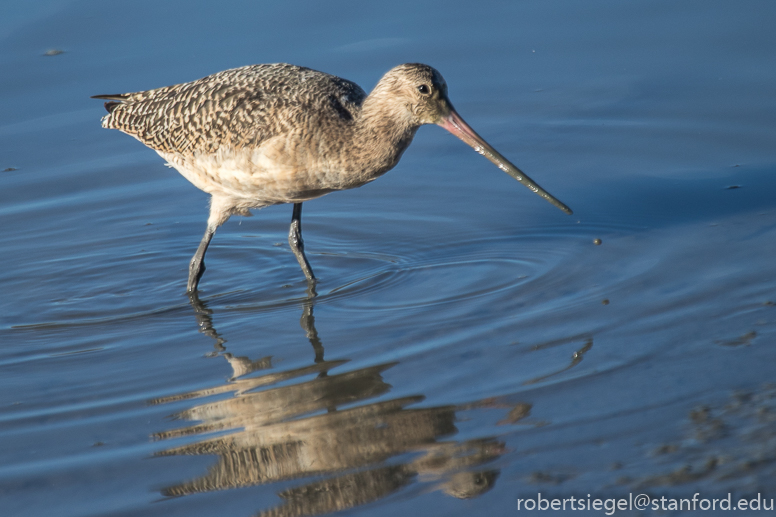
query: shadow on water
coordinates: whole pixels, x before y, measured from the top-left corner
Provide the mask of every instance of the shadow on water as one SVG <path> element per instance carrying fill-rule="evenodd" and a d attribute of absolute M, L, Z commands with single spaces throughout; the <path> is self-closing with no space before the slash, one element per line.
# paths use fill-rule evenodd
<path fill-rule="evenodd" d="M 505 443 L 491 436 L 455 442 L 457 413 L 467 409 L 501 407 L 491 399 L 462 405 L 410 408 L 424 400 L 423 395 L 364 402 L 387 394 L 392 388 L 382 376 L 399 362 L 384 363 L 342 373 L 330 373 L 349 361 L 324 359 L 324 348 L 315 326 L 314 307 L 317 294 L 312 287 L 302 305 L 301 326 L 314 351 L 310 365 L 295 369 L 275 370 L 270 356 L 256 359 L 232 356 L 213 323 L 213 311 L 196 297 L 190 298 L 201 332 L 215 340 L 215 355 L 225 357 L 234 373 L 225 385 L 149 401 L 155 405 L 228 393 L 234 397 L 196 405 L 173 416 L 177 419 L 199 422 L 191 426 L 154 434 L 154 438 L 161 441 L 206 433 L 210 436 L 196 442 L 163 450 L 156 455 L 215 455 L 219 459 L 199 478 L 163 488 L 161 494 L 171 497 L 302 479 L 303 483 L 277 492 L 283 504 L 264 511 L 260 515 L 318 515 L 374 502 L 418 481 L 455 498 L 466 499 L 477 497 L 493 488 L 501 470 L 485 466 L 506 453 Z M 531 403 L 511 404 L 511 411 L 501 423 L 516 423 L 530 414 Z"/>

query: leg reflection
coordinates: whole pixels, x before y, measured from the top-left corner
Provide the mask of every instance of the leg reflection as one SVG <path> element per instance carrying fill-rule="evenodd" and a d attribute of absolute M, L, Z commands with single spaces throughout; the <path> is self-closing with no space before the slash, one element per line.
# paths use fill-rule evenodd
<path fill-rule="evenodd" d="M 315 318 L 313 312 L 314 302 L 317 295 L 314 282 L 308 282 L 307 297 L 303 303 L 303 312 L 300 320 L 300 324 L 312 346 L 315 354 L 314 363 L 324 363 L 324 350 L 315 325 Z M 321 372 L 321 375 L 325 375 L 325 372 Z"/>
<path fill-rule="evenodd" d="M 391 387 L 384 379 L 384 373 L 399 363 L 386 363 L 340 371 L 349 360 L 325 360 L 322 342 L 315 327 L 314 306 L 317 296 L 314 285 L 309 286 L 299 322 L 314 351 L 313 361 L 306 366 L 279 370 L 266 358 L 255 362 L 243 357 L 241 364 L 226 351 L 225 340 L 213 327 L 213 311 L 195 296 L 190 297 L 200 331 L 215 340 L 218 353 L 229 359 L 235 374 L 225 385 L 152 401 L 156 404 L 208 396 L 208 400 L 176 414 L 172 422 L 191 421 L 192 425 L 156 433 L 156 440 L 190 440 L 185 444 L 160 451 L 157 455 L 214 455 L 216 460 L 201 477 L 163 488 L 163 496 L 181 496 L 208 491 L 273 484 L 297 479 L 297 485 L 277 493 L 282 503 L 258 515 L 318 515 L 374 502 L 418 481 L 457 498 L 473 498 L 491 489 L 500 471 L 483 466 L 502 456 L 506 445 L 494 437 L 455 441 L 457 413 L 465 408 L 454 406 L 422 406 L 423 395 L 389 398 Z"/>
<path fill-rule="evenodd" d="M 187 293 L 198 324 L 199 331 L 214 340 L 215 354 L 226 351 L 223 345 L 226 341 L 218 333 L 213 326 L 212 315 L 213 311 L 207 307 L 206 303 L 200 300 L 197 291 Z"/>

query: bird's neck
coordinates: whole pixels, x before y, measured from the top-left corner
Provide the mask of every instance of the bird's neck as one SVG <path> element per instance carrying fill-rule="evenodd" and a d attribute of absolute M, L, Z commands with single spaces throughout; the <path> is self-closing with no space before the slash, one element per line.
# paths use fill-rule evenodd
<path fill-rule="evenodd" d="M 419 126 L 412 124 L 406 115 L 407 111 L 403 106 L 397 106 L 395 102 L 391 102 L 390 92 L 381 90 L 379 86 L 365 99 L 360 113 L 354 124 L 354 133 L 352 143 L 354 150 L 358 151 L 360 169 L 374 178 L 388 171 L 396 165 L 404 152 L 411 142 Z"/>

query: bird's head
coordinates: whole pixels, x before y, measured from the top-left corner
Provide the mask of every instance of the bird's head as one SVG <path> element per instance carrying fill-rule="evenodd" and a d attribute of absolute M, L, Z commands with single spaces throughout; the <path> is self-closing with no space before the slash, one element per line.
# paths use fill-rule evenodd
<path fill-rule="evenodd" d="M 452 106 L 447 93 L 447 85 L 441 73 L 426 64 L 410 63 L 397 66 L 386 73 L 369 96 L 376 106 L 375 112 L 379 113 L 385 123 L 394 124 L 413 129 L 425 124 L 435 124 L 442 127 L 469 145 L 476 151 L 487 158 L 505 172 L 567 214 L 573 213 L 567 206 L 548 193 L 493 148 L 464 121 Z"/>
<path fill-rule="evenodd" d="M 444 117 L 448 116 L 452 107 L 447 96 L 447 85 L 444 79 L 438 71 L 427 65 L 415 63 L 410 63 L 397 66 L 385 74 L 375 89 L 395 116 L 399 116 L 407 123 L 415 127 L 426 124 L 439 124 Z"/>

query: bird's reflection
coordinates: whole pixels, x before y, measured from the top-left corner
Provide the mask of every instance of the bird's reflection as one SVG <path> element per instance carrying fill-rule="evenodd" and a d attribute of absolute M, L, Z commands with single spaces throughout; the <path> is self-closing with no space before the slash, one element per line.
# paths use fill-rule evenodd
<path fill-rule="evenodd" d="M 422 395 L 365 402 L 385 395 L 392 387 L 383 380 L 383 373 L 398 363 L 385 363 L 339 373 L 335 371 L 348 360 L 328 361 L 324 359 L 324 349 L 316 329 L 313 312 L 316 294 L 312 286 L 304 302 L 300 323 L 314 351 L 312 365 L 283 371 L 274 369 L 270 356 L 256 360 L 234 356 L 226 351 L 225 340 L 214 328 L 211 310 L 193 294 L 191 301 L 201 331 L 215 340 L 215 354 L 228 359 L 234 374 L 226 385 L 150 401 L 156 404 L 232 392 L 235 397 L 197 405 L 175 415 L 178 419 L 198 421 L 195 425 L 155 434 L 155 438 L 161 440 L 221 431 L 220 435 L 162 451 L 159 456 L 215 454 L 218 458 L 205 474 L 195 479 L 164 488 L 163 495 L 175 496 L 309 478 L 298 485 L 277 493 L 284 503 L 259 515 L 319 515 L 378 500 L 417 480 L 456 498 L 474 498 L 493 487 L 500 471 L 484 466 L 505 452 L 504 443 L 491 437 L 463 441 L 449 440 L 456 432 L 456 412 L 465 408 L 453 406 L 411 407 L 424 399 Z"/>
<path fill-rule="evenodd" d="M 525 385 L 536 384 L 563 373 L 575 367 L 583 360 L 585 353 L 589 351 L 593 346 L 593 338 L 588 335 L 579 335 L 539 344 L 532 347 L 533 351 L 545 349 L 567 344 L 572 344 L 584 340 L 584 344 L 577 350 L 573 352 L 570 363 L 566 366 L 548 374 L 533 378 L 524 382 Z"/>

